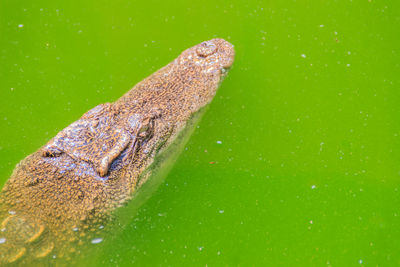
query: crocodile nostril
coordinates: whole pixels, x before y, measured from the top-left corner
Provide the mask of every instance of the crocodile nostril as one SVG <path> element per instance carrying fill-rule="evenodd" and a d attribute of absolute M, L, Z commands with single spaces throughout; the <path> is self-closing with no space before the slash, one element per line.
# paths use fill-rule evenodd
<path fill-rule="evenodd" d="M 197 49 L 196 50 L 197 55 L 202 57 L 206 57 L 213 54 L 217 51 L 217 46 L 211 41 L 206 41 L 202 43 L 201 43 Z"/>

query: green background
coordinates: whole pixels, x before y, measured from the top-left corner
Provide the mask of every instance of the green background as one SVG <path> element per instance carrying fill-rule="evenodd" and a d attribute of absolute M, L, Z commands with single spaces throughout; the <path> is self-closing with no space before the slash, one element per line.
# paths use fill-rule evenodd
<path fill-rule="evenodd" d="M 96 246 L 97 251 L 84 260 L 86 266 L 131 266 L 167 265 L 176 266 L 266 265 L 273 266 L 400 266 L 400 199 L 399 195 L 400 95 L 400 5 L 399 1 L 356 0 L 352 1 L 153 1 L 20 1 L 2 0 L 0 6 L 0 175 L 2 186 L 20 160 L 37 149 L 58 132 L 97 104 L 115 100 L 139 81 L 174 59 L 181 51 L 202 41 L 221 36 L 235 45 L 236 57 L 234 65 L 202 120 L 164 182 L 128 223 L 124 231 Z"/>

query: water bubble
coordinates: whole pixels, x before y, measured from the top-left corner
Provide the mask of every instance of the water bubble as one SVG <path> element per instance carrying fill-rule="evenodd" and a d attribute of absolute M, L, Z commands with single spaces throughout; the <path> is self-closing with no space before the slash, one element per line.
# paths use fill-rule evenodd
<path fill-rule="evenodd" d="M 222 141 L 218 141 L 215 143 L 219 144 L 222 144 Z"/>
<path fill-rule="evenodd" d="M 306 58 L 306 55 L 305 54 L 301 54 L 302 59 L 303 58 Z"/>
<path fill-rule="evenodd" d="M 4 244 L 6 242 L 6 238 L 2 237 L 1 239 L 0 237 L 0 244 Z"/>
<path fill-rule="evenodd" d="M 98 244 L 102 242 L 103 240 L 103 238 L 93 238 L 95 239 L 91 240 L 91 243 L 94 244 Z"/>

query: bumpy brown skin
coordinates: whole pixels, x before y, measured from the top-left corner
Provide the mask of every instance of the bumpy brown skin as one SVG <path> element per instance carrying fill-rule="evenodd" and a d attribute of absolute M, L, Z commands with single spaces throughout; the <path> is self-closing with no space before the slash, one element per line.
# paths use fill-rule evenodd
<path fill-rule="evenodd" d="M 183 128 L 191 115 L 211 101 L 227 69 L 232 65 L 234 56 L 233 46 L 222 39 L 214 39 L 197 45 L 185 51 L 175 60 L 138 84 L 115 102 L 100 105 L 87 112 L 78 120 L 63 130 L 43 147 L 20 162 L 5 185 L 0 196 L 0 263 L 21 261 L 55 255 L 59 257 L 75 250 L 75 243 L 83 242 L 89 234 L 105 222 L 113 210 L 128 200 L 134 190 L 146 180 L 148 176 L 142 177 L 142 173 L 153 161 L 155 155 L 161 150 L 165 149 Z"/>

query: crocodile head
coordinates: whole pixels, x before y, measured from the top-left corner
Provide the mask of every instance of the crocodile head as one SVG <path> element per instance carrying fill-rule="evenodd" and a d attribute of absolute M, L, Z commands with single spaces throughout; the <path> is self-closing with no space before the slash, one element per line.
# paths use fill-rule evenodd
<path fill-rule="evenodd" d="M 182 130 L 193 115 L 212 100 L 220 83 L 233 62 L 234 53 L 233 46 L 229 43 L 222 39 L 214 39 L 202 43 L 186 50 L 175 60 L 138 84 L 131 90 L 113 104 L 102 104 L 85 113 L 81 119 L 73 123 L 62 131 L 46 145 L 42 151 L 42 155 L 59 169 L 73 168 L 76 176 L 86 175 L 91 178 L 105 181 L 109 179 L 127 181 L 123 186 L 130 188 L 136 184 L 138 175 L 145 168 L 149 166 L 157 153 L 168 146 Z"/>
<path fill-rule="evenodd" d="M 184 128 L 193 115 L 212 100 L 220 83 L 233 62 L 234 52 L 232 44 L 220 39 L 212 39 L 185 50 L 179 57 L 138 84 L 115 102 L 98 105 L 60 132 L 44 146 L 20 162 L 5 185 L 0 196 L 0 224 L 2 228 L 0 234 L 0 261 L 15 261 L 28 254 L 34 257 L 44 257 L 52 253 L 57 254 L 72 248 L 67 241 L 79 240 L 86 236 L 90 229 L 94 230 L 105 221 L 113 210 L 129 199 L 133 191 L 146 180 L 148 175 L 138 182 L 141 176 L 153 162 L 158 151 L 165 150 Z"/>

